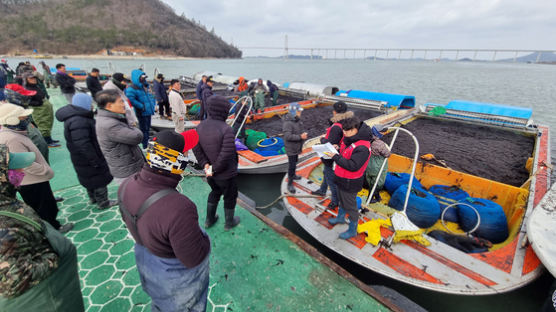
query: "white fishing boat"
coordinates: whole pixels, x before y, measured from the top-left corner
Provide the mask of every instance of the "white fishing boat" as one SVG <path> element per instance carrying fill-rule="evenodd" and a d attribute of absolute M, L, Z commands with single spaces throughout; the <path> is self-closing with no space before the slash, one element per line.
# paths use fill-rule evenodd
<path fill-rule="evenodd" d="M 282 181 L 281 192 L 284 196 L 283 201 L 292 217 L 311 235 L 325 246 L 361 266 L 407 284 L 439 292 L 463 295 L 486 295 L 507 292 L 523 286 L 537 278 L 543 272 L 543 267 L 533 248 L 537 246 L 549 265 L 553 265 L 556 252 L 554 248 L 547 248 L 547 244 L 556 238 L 551 231 L 556 223 L 553 213 L 554 201 L 545 208 L 538 204 L 548 188 L 550 171 L 547 165 L 550 161 L 549 127 L 534 124 L 531 119 L 531 110 L 488 104 L 455 101 L 447 105 L 442 105 L 442 114 L 438 116 L 429 115 L 438 105 L 428 105 L 418 110 L 410 110 L 394 119 L 378 118 L 367 121 L 370 126 L 378 123 L 392 127 L 407 127 L 420 120 L 439 122 L 450 125 L 455 129 L 475 127 L 484 133 L 491 131 L 500 131 L 509 137 L 520 136 L 531 142 L 531 147 L 521 166 L 528 169 L 528 178 L 520 185 L 509 185 L 505 177 L 499 181 L 467 172 L 466 168 L 455 170 L 436 162 L 417 161 L 395 153 L 389 158 L 388 172 L 412 173 L 412 165 L 416 162 L 415 175 L 425 189 L 435 185 L 456 185 L 473 197 L 489 199 L 501 206 L 507 219 L 508 235 L 504 241 L 492 245 L 484 252 L 466 253 L 427 234 L 434 229 L 466 236 L 456 223 L 438 221 L 416 240 L 404 239 L 397 243 L 391 242 L 397 231 L 391 226 L 375 228 L 373 233 L 379 236 L 380 241 L 376 246 L 366 240 L 371 232 L 363 232 L 348 240 L 339 239 L 339 234 L 348 228 L 345 224 L 333 226 L 327 220 L 336 216 L 337 210 L 326 210 L 329 198 L 309 197 L 311 192 L 318 189 L 322 180 L 322 165 L 319 158 L 312 157 L 298 163 L 296 174 L 302 177 L 300 181 L 294 181 L 295 195 L 287 193 L 287 175 Z M 387 220 L 396 211 L 386 206 L 388 194 L 382 191 L 383 202 L 367 205 L 368 211 L 360 213 L 359 230 L 370 220 Z M 501 154 L 479 159 L 467 153 L 475 166 L 483 166 L 490 172 L 489 162 L 511 156 Z M 455 139 L 448 142 L 432 142 L 467 152 L 470 148 L 462 147 Z M 525 242 L 527 234 L 532 242 L 533 247 Z M 414 153 L 411 144 L 402 147 Z M 363 192 L 359 194 L 365 203 L 367 194 Z M 431 244 L 419 243 L 421 237 Z M 517 171 L 516 168 L 509 168 L 508 172 Z M 479 145 L 487 140 L 474 142 Z"/>

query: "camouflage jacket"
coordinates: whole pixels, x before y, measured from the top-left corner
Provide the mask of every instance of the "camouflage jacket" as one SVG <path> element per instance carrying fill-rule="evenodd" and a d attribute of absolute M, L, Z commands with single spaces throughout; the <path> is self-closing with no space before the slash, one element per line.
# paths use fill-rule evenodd
<path fill-rule="evenodd" d="M 7 298 L 17 297 L 30 288 L 38 284 L 49 276 L 58 266 L 58 256 L 52 248 L 42 231 L 26 223 L 8 216 L 0 216 L 0 296 Z M 21 214 L 42 225 L 42 221 L 33 209 L 15 198 L 15 188 L 8 182 L 6 153 L 7 149 L 4 145 L 0 145 L 0 211 L 6 211 Z"/>

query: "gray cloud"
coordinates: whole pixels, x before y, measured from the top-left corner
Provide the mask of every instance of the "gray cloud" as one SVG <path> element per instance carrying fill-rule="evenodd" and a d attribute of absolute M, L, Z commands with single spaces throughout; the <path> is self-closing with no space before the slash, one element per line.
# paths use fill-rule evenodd
<path fill-rule="evenodd" d="M 175 0 L 163 0 L 179 14 L 183 13 L 187 16 L 203 23 L 209 30 L 213 27 L 223 39 L 240 47 L 256 46 L 279 47 L 284 46 L 284 35 L 288 35 L 290 47 L 402 48 L 479 48 L 524 49 L 555 49 L 554 39 L 556 0 L 537 0 L 533 1 L 515 0 L 391 0 L 387 1 L 369 0 L 320 1 L 314 0 L 301 1 L 281 0 L 258 1 L 248 0 L 207 1 Z M 262 54 L 263 51 L 246 50 L 245 55 Z"/>

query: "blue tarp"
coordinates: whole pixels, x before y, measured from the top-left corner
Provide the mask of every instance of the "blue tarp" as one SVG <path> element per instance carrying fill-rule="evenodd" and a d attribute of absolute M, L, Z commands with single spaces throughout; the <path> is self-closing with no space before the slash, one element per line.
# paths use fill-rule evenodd
<path fill-rule="evenodd" d="M 370 100 L 383 101 L 387 102 L 386 108 L 387 107 L 412 108 L 415 106 L 415 97 L 406 95 L 391 94 L 357 90 L 340 90 L 334 95 L 338 96 L 342 96 L 350 98 L 357 98 Z"/>
<path fill-rule="evenodd" d="M 467 101 L 456 100 L 448 103 L 444 108 L 448 109 L 486 114 L 502 116 L 518 118 L 527 119 L 531 118 L 532 114 L 532 108 L 527 108 L 519 107 L 502 105 L 489 103 L 473 102 Z"/>

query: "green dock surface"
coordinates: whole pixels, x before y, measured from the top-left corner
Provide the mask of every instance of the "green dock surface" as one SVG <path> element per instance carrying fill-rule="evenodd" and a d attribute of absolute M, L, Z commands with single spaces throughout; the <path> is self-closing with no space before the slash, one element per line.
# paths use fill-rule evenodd
<path fill-rule="evenodd" d="M 211 287 L 207 311 L 388 311 L 389 309 L 320 262 L 310 256 L 295 244 L 275 231 L 248 211 L 238 206 L 235 213 L 241 217 L 241 224 L 228 232 L 224 231 L 223 208 L 219 207 L 220 221 L 207 231 L 211 239 L 210 270 L 210 283 Z M 134 242 L 122 221 L 117 206 L 103 211 L 89 204 L 86 191 L 78 182 L 65 145 L 62 123 L 55 121 L 52 137 L 61 141 L 63 147 L 50 149 L 50 162 L 56 174 L 51 184 L 57 195 L 66 198 L 59 206 L 60 212 L 58 218 L 62 223 L 73 222 L 76 227 L 66 235 L 77 247 L 82 289 L 86 311 L 150 311 L 150 298 L 142 290 L 133 252 Z M 204 220 L 207 196 L 210 189 L 200 177 L 185 177 L 180 184 L 182 193 L 188 196 L 197 206 L 201 224 Z M 55 110 L 66 104 L 65 100 L 57 89 L 48 89 Z M 117 186 L 112 183 L 109 187 L 110 197 L 116 199 Z"/>

